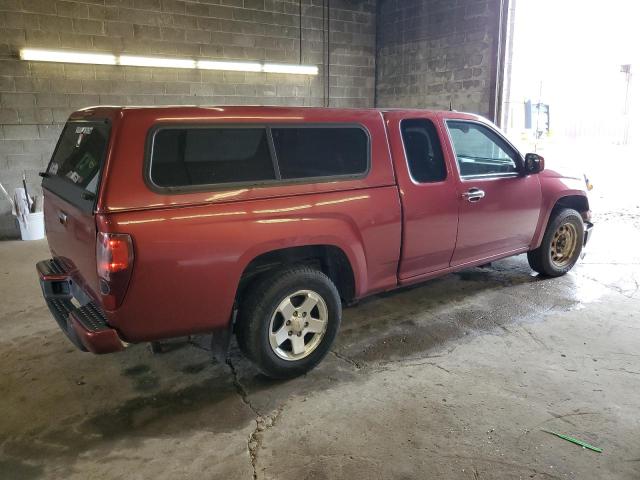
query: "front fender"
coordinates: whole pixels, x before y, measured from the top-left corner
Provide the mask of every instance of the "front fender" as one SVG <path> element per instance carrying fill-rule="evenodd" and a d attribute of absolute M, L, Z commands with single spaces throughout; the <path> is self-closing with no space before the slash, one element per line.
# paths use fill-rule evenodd
<path fill-rule="evenodd" d="M 540 215 L 536 230 L 530 248 L 534 249 L 539 247 L 547 227 L 553 209 L 562 198 L 571 197 L 584 197 L 588 205 L 588 199 L 583 180 L 573 178 L 557 176 L 541 176 L 542 202 Z"/>

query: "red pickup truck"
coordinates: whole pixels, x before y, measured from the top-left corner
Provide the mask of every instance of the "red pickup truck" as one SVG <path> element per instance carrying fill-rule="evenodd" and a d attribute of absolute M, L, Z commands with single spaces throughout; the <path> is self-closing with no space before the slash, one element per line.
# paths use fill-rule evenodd
<path fill-rule="evenodd" d="M 342 303 L 525 252 L 532 268 L 546 276 L 564 275 L 575 264 L 591 230 L 590 211 L 584 181 L 544 169 L 544 159 L 534 153 L 523 156 L 490 122 L 471 114 L 418 110 L 336 109 L 260 107 L 93 107 L 75 112 L 68 120 L 43 178 L 46 229 L 52 257 L 37 264 L 43 295 L 60 327 L 79 348 L 99 354 L 121 350 L 129 344 L 200 334 L 214 334 L 214 338 L 228 338 L 233 331 L 243 352 L 269 377 L 288 377 L 303 373 L 315 366 L 329 350 L 340 326 Z"/>

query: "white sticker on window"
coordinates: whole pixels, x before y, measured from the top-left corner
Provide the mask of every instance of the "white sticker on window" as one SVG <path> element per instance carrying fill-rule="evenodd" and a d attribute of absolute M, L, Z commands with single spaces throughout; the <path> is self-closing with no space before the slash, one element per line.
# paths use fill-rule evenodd
<path fill-rule="evenodd" d="M 49 168 L 49 173 L 52 175 L 56 175 L 58 171 L 59 166 L 57 162 L 52 162 Z"/>
<path fill-rule="evenodd" d="M 82 179 L 82 178 L 77 172 L 73 171 L 72 171 L 68 173 L 67 176 L 71 181 L 75 183 L 79 183 Z"/>

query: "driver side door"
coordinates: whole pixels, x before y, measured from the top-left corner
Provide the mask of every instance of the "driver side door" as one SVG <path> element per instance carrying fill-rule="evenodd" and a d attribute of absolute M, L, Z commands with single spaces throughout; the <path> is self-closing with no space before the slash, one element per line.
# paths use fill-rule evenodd
<path fill-rule="evenodd" d="M 449 153 L 457 170 L 459 221 L 456 245 L 451 261 L 451 266 L 458 266 L 523 252 L 529 249 L 537 224 L 541 206 L 541 189 L 538 175 L 522 175 L 522 157 L 512 145 L 492 126 L 475 120 L 446 118 L 445 123 L 451 144 Z"/>

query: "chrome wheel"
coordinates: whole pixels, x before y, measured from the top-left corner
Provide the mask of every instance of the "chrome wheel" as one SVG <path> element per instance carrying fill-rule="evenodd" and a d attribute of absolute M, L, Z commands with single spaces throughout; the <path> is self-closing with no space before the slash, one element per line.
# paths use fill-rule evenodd
<path fill-rule="evenodd" d="M 551 260 L 554 266 L 558 268 L 563 268 L 570 264 L 574 260 L 574 256 L 578 245 L 578 234 L 575 226 L 569 222 L 561 224 L 554 233 L 551 243 Z"/>
<path fill-rule="evenodd" d="M 277 356 L 285 360 L 292 361 L 299 360 L 308 356 L 318 347 L 326 331 L 328 322 L 328 311 L 326 302 L 319 294 L 311 290 L 299 290 L 283 299 L 276 309 L 271 319 L 269 329 L 269 340 L 272 349 Z"/>

